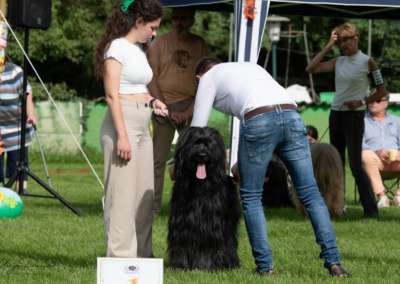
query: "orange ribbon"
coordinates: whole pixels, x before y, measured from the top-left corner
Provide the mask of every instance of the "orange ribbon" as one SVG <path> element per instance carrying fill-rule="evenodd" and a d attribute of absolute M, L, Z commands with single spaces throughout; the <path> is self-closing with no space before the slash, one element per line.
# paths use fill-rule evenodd
<path fill-rule="evenodd" d="M 254 20 L 256 15 L 255 0 L 244 0 L 246 1 L 246 5 L 243 12 L 245 16 L 248 20 Z"/>

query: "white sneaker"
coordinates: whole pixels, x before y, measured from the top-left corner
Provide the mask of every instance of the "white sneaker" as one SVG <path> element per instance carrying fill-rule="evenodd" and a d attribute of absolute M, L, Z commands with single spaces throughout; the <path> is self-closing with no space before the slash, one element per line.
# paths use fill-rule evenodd
<path fill-rule="evenodd" d="M 377 207 L 379 208 L 383 208 L 390 207 L 390 200 L 386 195 L 382 195 L 384 196 L 380 197 L 377 203 Z"/>
<path fill-rule="evenodd" d="M 399 206 L 400 208 L 400 195 L 397 194 L 394 198 L 393 200 L 393 204 L 396 206 Z"/>

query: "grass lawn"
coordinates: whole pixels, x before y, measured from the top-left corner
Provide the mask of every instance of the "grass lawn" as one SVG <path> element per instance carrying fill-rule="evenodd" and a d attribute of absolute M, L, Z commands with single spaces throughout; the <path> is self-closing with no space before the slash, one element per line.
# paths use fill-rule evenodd
<path fill-rule="evenodd" d="M 96 258 L 104 255 L 105 248 L 104 244 L 101 201 L 102 191 L 91 173 L 80 169 L 87 168 L 85 164 L 72 161 L 61 161 L 49 163 L 54 188 L 62 195 L 83 211 L 83 217 L 78 217 L 56 200 L 24 197 L 25 209 L 22 216 L 16 219 L 0 219 L 0 283 L 96 283 Z M 164 283 L 219 283 L 309 283 L 334 282 L 322 267 L 322 261 L 318 258 L 319 250 L 314 241 L 310 223 L 302 218 L 292 209 L 267 209 L 269 237 L 272 245 L 277 276 L 270 279 L 261 278 L 253 274 L 254 264 L 242 219 L 239 235 L 239 252 L 241 263 L 241 269 L 216 273 L 192 272 L 178 272 L 165 269 Z M 353 182 L 349 180 L 347 194 L 348 210 L 344 218 L 334 221 L 338 242 L 342 255 L 344 266 L 353 273 L 353 278 L 344 281 L 354 283 L 400 283 L 400 247 L 399 243 L 400 219 L 400 208 L 389 208 L 381 211 L 380 221 L 361 219 L 362 211 L 361 207 L 353 203 Z M 163 211 L 154 221 L 154 254 L 159 257 L 166 258 L 166 243 L 169 190 L 164 195 Z M 43 172 L 40 161 L 32 159 L 32 170 L 39 175 Z M 29 189 L 31 193 L 45 193 L 30 180 Z M 97 166 L 98 173 L 102 173 L 101 166 Z"/>

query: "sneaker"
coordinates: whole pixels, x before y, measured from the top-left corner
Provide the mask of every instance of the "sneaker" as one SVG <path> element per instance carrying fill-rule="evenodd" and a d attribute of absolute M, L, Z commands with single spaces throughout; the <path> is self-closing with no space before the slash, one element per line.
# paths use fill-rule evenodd
<path fill-rule="evenodd" d="M 385 195 L 383 195 L 383 196 L 379 198 L 377 205 L 378 208 L 383 208 L 390 207 L 390 199 Z"/>
<path fill-rule="evenodd" d="M 334 264 L 328 268 L 329 272 L 332 277 L 344 278 L 348 278 L 351 277 L 351 273 L 347 271 L 339 264 Z"/>
<path fill-rule="evenodd" d="M 400 206 L 400 195 L 398 194 L 394 197 L 393 201 L 393 205 L 398 206 Z"/>
<path fill-rule="evenodd" d="M 258 274 L 260 276 L 264 277 L 268 277 L 275 276 L 276 274 L 272 268 L 270 269 L 269 269 L 265 271 L 258 271 L 256 268 L 255 273 Z"/>

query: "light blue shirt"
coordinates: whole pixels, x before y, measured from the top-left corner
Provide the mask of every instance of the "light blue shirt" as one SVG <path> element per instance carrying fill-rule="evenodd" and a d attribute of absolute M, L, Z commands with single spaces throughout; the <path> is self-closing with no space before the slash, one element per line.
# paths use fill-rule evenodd
<path fill-rule="evenodd" d="M 400 117 L 389 114 L 386 115 L 383 121 L 378 121 L 373 119 L 370 114 L 367 113 L 364 120 L 365 126 L 362 148 L 371 150 L 375 151 L 383 149 L 400 149 Z"/>

